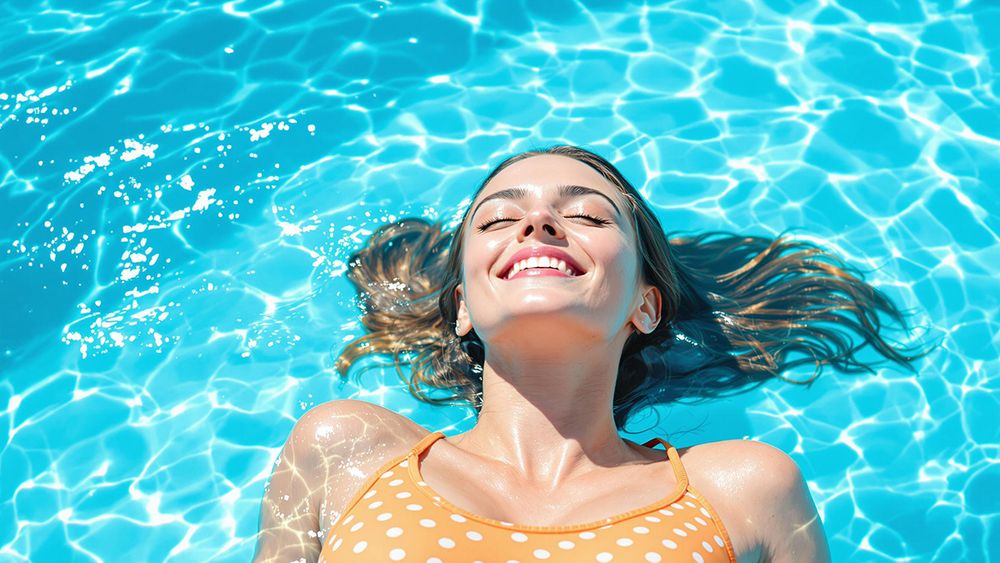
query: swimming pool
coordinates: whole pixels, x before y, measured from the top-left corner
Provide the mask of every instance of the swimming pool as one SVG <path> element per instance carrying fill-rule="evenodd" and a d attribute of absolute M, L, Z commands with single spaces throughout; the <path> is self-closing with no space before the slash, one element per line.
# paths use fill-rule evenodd
<path fill-rule="evenodd" d="M 913 335 L 943 338 L 941 348 L 919 363 L 917 376 L 887 365 L 872 376 L 826 372 L 810 390 L 775 381 L 749 394 L 708 404 L 663 407 L 629 425 L 639 443 L 657 434 L 677 446 L 747 436 L 790 452 L 808 480 L 838 561 L 986 561 L 1000 553 L 998 374 L 1000 127 L 995 76 L 1000 60 L 1000 9 L 992 2 L 846 1 L 803 3 L 780 0 L 643 3 L 625 2 L 280 2 L 264 1 L 130 3 L 64 1 L 0 6 L 0 245 L 0 420 L 7 430 L 0 438 L 0 559 L 42 561 L 246 561 L 252 554 L 260 498 L 276 454 L 293 423 L 307 408 L 332 399 L 351 397 L 387 405 L 432 430 L 457 433 L 473 424 L 472 409 L 429 407 L 408 396 L 391 369 L 368 371 L 360 381 L 339 382 L 331 364 L 341 345 L 360 334 L 353 294 L 343 275 L 346 258 L 379 225 L 409 215 L 451 220 L 489 168 L 510 152 L 557 143 L 584 145 L 612 159 L 649 199 L 667 230 L 725 230 L 772 236 L 789 227 L 845 256 L 925 327 Z"/>

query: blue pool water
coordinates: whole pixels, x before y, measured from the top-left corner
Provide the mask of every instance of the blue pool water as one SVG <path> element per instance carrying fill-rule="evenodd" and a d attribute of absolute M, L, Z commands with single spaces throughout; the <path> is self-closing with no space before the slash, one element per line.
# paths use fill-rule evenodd
<path fill-rule="evenodd" d="M 988 1 L 677 1 L 661 5 L 619 1 L 286 2 L 267 0 L 147 3 L 13 0 L 0 5 L 0 453 L 0 561 L 247 561 L 253 552 L 259 502 L 273 460 L 295 420 L 316 403 L 350 397 L 383 404 L 450 435 L 474 423 L 472 409 L 430 407 L 409 397 L 391 369 L 369 371 L 358 381 L 340 382 L 331 365 L 342 344 L 360 334 L 353 294 L 343 275 L 346 257 L 381 224 L 409 215 L 452 221 L 489 168 L 511 152 L 558 143 L 584 145 L 612 159 L 642 189 L 668 230 L 727 230 L 766 236 L 799 226 L 796 236 L 821 243 L 867 271 L 868 279 L 913 313 L 917 331 L 894 339 L 939 338 L 942 346 L 909 372 L 890 365 L 871 375 L 824 374 L 811 390 L 776 381 L 748 394 L 707 404 L 664 406 L 629 425 L 637 442 L 659 434 L 678 446 L 744 436 L 778 446 L 799 462 L 822 516 L 836 561 L 986 561 L 1000 556 L 998 320 L 1000 316 L 1000 116 L 996 75 L 1000 64 L 1000 4 Z"/>

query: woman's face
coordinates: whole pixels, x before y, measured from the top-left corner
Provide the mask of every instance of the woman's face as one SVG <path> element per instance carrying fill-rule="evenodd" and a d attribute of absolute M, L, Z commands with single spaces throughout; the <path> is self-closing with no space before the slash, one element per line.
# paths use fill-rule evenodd
<path fill-rule="evenodd" d="M 463 335 L 474 329 L 487 346 L 496 341 L 545 335 L 555 341 L 559 335 L 583 335 L 608 341 L 628 332 L 628 324 L 648 333 L 659 319 L 659 289 L 641 282 L 636 239 L 628 206 L 617 188 L 589 166 L 574 159 L 556 155 L 539 155 L 517 162 L 497 174 L 476 197 L 464 233 L 463 282 L 456 291 L 459 298 L 457 333 Z"/>

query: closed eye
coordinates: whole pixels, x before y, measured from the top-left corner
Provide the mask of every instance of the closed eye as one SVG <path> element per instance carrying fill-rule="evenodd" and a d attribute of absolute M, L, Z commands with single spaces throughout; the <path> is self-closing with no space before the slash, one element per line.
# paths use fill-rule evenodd
<path fill-rule="evenodd" d="M 585 218 L 597 224 L 606 225 L 611 223 L 612 221 L 608 220 L 598 217 L 586 214 L 578 214 L 572 215 L 566 217 L 573 218 Z"/>
<path fill-rule="evenodd" d="M 482 223 L 477 226 L 477 231 L 482 232 L 494 224 L 504 221 L 515 221 L 515 219 L 509 218 L 493 218 L 495 219 L 488 220 Z"/>
<path fill-rule="evenodd" d="M 573 215 L 568 215 L 567 218 L 583 218 L 587 219 L 595 224 L 605 225 L 613 223 L 612 221 L 591 215 L 587 214 L 575 214 Z M 480 233 L 484 231 L 494 224 L 505 221 L 516 221 L 516 219 L 499 217 L 501 218 L 493 218 L 482 223 L 477 226 L 477 229 Z"/>

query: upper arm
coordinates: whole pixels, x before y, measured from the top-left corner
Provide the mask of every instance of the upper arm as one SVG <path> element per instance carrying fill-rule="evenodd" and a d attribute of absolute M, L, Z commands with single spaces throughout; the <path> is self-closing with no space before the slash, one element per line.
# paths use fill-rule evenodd
<path fill-rule="evenodd" d="M 795 462 L 781 450 L 760 442 L 746 442 L 753 444 L 756 472 L 753 500 L 754 511 L 761 535 L 764 560 L 774 563 L 828 563 L 830 559 L 828 543 L 820 518 L 801 471 Z"/>
<path fill-rule="evenodd" d="M 262 499 L 257 548 L 253 561 L 314 561 L 319 557 L 325 529 L 339 515 L 352 495 L 385 456 L 396 451 L 385 447 L 386 433 L 392 433 L 391 421 L 387 427 L 384 415 L 392 412 L 375 405 L 355 400 L 337 400 L 320 405 L 305 413 L 295 425 L 281 451 Z"/>

